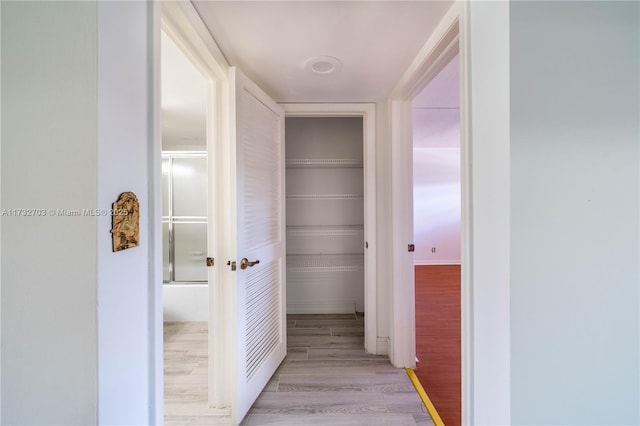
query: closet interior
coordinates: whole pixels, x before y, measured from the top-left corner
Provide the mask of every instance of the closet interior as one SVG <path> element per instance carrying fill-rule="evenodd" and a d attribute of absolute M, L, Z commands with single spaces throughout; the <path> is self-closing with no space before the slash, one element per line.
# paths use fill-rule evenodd
<path fill-rule="evenodd" d="M 363 170 L 363 117 L 290 117 L 285 119 L 287 256 L 287 312 L 291 314 L 364 312 L 364 243 Z"/>

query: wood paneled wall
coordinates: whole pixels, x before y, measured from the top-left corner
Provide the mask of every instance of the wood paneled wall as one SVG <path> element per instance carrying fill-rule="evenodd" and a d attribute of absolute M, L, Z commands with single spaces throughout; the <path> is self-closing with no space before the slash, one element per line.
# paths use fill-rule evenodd
<path fill-rule="evenodd" d="M 419 361 L 415 372 L 446 425 L 453 426 L 461 424 L 461 354 L 460 265 L 415 266 L 416 316 L 416 350 Z"/>

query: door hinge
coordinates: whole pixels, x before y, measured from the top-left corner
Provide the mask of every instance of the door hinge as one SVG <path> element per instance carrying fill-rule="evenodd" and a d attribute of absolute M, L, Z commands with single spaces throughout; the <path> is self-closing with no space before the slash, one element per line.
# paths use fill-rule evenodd
<path fill-rule="evenodd" d="M 408 252 L 415 252 L 415 245 L 413 244 L 409 244 L 408 247 Z"/>
<path fill-rule="evenodd" d="M 213 267 L 215 263 L 215 259 L 212 257 L 207 257 L 206 259 L 206 263 L 207 267 Z"/>

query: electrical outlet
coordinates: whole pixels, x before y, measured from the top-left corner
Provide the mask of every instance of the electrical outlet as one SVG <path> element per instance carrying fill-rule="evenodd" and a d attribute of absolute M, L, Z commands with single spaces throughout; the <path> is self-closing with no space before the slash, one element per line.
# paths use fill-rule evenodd
<path fill-rule="evenodd" d="M 436 247 L 432 247 L 431 250 L 432 253 L 436 253 Z"/>

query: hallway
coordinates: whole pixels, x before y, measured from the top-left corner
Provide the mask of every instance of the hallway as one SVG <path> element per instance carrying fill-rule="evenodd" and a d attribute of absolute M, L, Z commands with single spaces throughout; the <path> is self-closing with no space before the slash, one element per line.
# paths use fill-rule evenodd
<path fill-rule="evenodd" d="M 364 318 L 353 314 L 342 315 L 288 315 L 288 354 L 245 418 L 243 425 L 388 425 L 434 425 L 405 371 L 391 366 L 387 357 L 367 354 L 364 350 Z M 215 418 L 206 407 L 206 323 L 166 323 L 165 331 L 165 424 L 213 424 Z"/>

